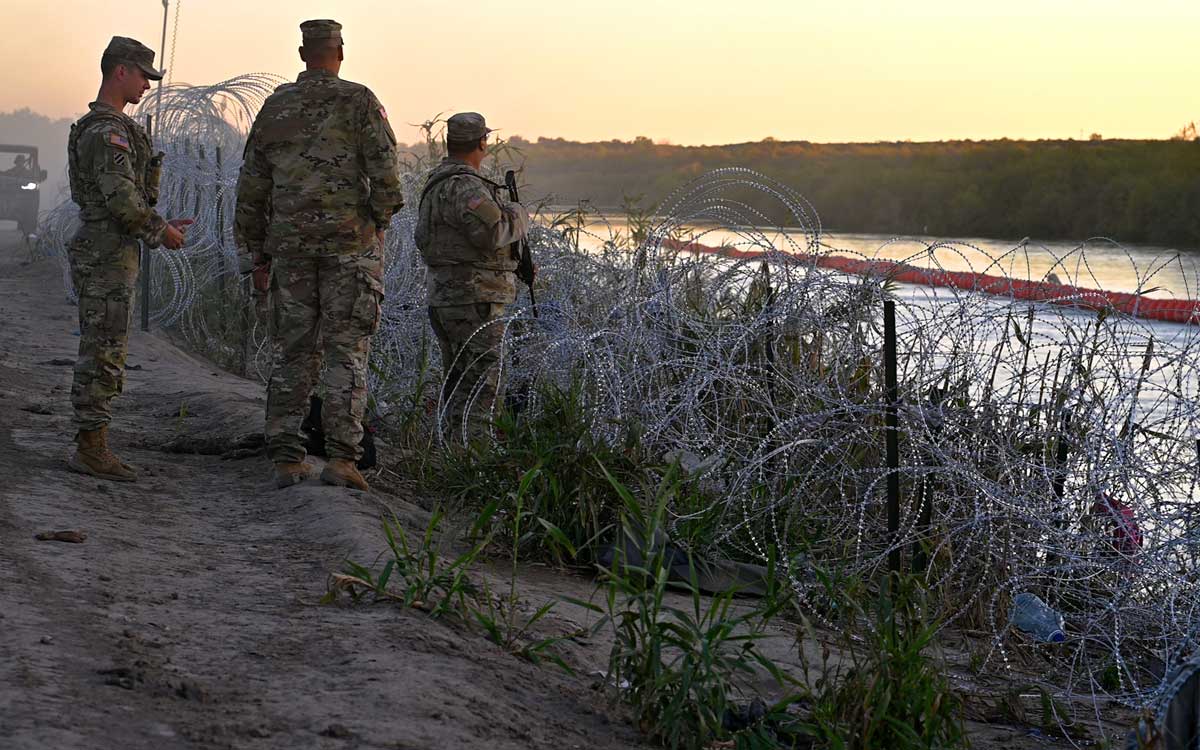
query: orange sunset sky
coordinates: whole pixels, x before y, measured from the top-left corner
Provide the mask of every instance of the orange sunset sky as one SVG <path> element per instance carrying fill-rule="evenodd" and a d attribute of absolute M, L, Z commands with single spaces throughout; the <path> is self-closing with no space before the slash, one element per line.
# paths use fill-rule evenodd
<path fill-rule="evenodd" d="M 1168 0 L 1067 2 L 1063 0 L 911 0 L 900 2 L 774 0 L 434 1 L 182 0 L 172 76 L 175 82 L 212 83 L 244 72 L 270 72 L 292 77 L 302 68 L 296 56 L 300 20 L 330 16 L 345 24 L 346 54 L 343 76 L 369 85 L 383 100 L 402 140 L 418 139 L 412 124 L 442 111 L 479 110 L 508 135 L 559 136 L 577 140 L 629 139 L 640 135 L 681 144 L 728 143 L 763 139 L 841 141 L 1088 137 L 1166 138 L 1200 113 L 1200 2 Z M 99 54 L 112 34 L 131 35 L 158 50 L 162 23 L 161 1 L 4 0 L 2 13 L 8 32 L 0 52 L 0 112 L 25 107 L 55 117 L 79 115 L 96 92 Z"/>

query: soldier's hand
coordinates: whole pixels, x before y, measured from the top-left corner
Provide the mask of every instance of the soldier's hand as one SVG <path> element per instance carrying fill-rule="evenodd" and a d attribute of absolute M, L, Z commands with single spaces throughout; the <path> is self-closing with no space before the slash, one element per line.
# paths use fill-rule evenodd
<path fill-rule="evenodd" d="M 163 246 L 173 250 L 181 248 L 185 240 L 186 227 L 194 223 L 192 219 L 175 219 L 169 221 L 163 237 Z"/>
<path fill-rule="evenodd" d="M 382 249 L 385 245 L 385 230 L 381 229 L 376 231 L 376 235 L 380 246 Z"/>

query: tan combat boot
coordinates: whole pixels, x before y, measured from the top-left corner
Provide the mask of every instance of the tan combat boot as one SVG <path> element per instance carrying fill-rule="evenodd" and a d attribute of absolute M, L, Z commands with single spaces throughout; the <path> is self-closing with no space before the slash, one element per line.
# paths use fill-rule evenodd
<path fill-rule="evenodd" d="M 365 491 L 370 491 L 368 483 L 358 470 L 354 461 L 342 458 L 330 459 L 320 477 L 322 481 L 328 484 L 341 487 L 351 487 Z"/>
<path fill-rule="evenodd" d="M 80 473 L 115 481 L 137 481 L 137 474 L 131 466 L 122 462 L 107 446 L 107 424 L 96 430 L 85 431 L 81 430 L 76 436 L 77 450 L 68 462 L 69 468 Z"/>
<path fill-rule="evenodd" d="M 311 474 L 311 466 L 307 463 L 299 462 L 301 463 L 275 463 L 275 478 L 277 488 L 286 488 L 304 482 Z"/>

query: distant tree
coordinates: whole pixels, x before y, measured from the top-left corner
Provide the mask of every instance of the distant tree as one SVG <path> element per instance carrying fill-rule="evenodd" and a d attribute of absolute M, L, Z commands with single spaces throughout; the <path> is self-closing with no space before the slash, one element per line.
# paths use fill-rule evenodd
<path fill-rule="evenodd" d="M 1103 137 L 1101 133 L 1093 132 L 1089 137 L 1089 141 L 1102 141 Z"/>
<path fill-rule="evenodd" d="M 1122 240 L 1200 249 L 1200 147 L 1178 140 L 1107 140 L 977 141 L 817 144 L 789 141 L 764 141 L 718 146 L 649 145 L 644 141 L 583 143 L 544 138 L 523 152 L 531 195 L 553 195 L 562 206 L 587 198 L 601 211 L 635 216 L 648 211 L 677 187 L 712 169 L 739 165 L 758 171 L 799 191 L 814 204 L 826 229 L 844 231 L 1006 238 L 1075 239 L 1102 234 Z M 749 191 L 738 197 L 762 213 L 763 222 L 789 224 L 796 220 L 775 200 Z M 646 197 L 635 204 L 625 199 L 640 194 Z"/>
<path fill-rule="evenodd" d="M 1200 133 L 1198 133 L 1195 121 L 1191 121 L 1186 125 L 1172 137 L 1172 140 L 1176 140 L 1191 141 L 1200 140 Z"/>

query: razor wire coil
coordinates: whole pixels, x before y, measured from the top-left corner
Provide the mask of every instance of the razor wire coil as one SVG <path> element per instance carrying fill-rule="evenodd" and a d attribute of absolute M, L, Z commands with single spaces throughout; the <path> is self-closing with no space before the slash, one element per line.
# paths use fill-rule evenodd
<path fill-rule="evenodd" d="M 1105 286 L 1095 258 L 1125 257 L 1138 291 L 1196 297 L 1196 267 L 1180 255 L 1140 263 L 1116 242 L 1096 238 L 1063 253 L 1023 240 L 1001 254 L 970 243 L 896 238 L 867 254 L 842 246 L 823 232 L 817 210 L 795 190 L 747 169 L 726 167 L 683 186 L 666 198 L 639 244 L 603 219 L 536 222 L 529 236 L 538 266 L 538 318 L 533 317 L 523 294 L 504 319 L 506 379 L 564 387 L 581 383 L 594 436 L 614 443 L 635 423 L 646 454 L 680 461 L 711 490 L 706 508 L 671 508 L 673 530 L 703 517 L 716 528 L 713 544 L 758 561 L 779 549 L 790 584 L 805 597 L 820 598 L 809 564 L 869 577 L 884 569 L 891 550 L 925 550 L 925 584 L 938 592 L 943 621 L 991 633 L 984 666 L 1005 669 L 1018 636 L 1007 619 L 1009 602 L 1018 591 L 1038 591 L 1066 614 L 1070 639 L 1055 648 L 1065 695 L 1145 705 L 1166 690 L 1165 675 L 1197 650 L 1200 623 L 1200 326 L 1155 323 L 1124 315 L 990 296 L 975 290 L 895 285 L 880 277 L 855 277 L 815 265 L 811 257 L 832 254 L 1037 281 L 1059 279 L 1083 288 Z M 166 85 L 154 140 L 166 155 L 159 209 L 166 216 L 195 216 L 183 251 L 151 250 L 152 320 L 177 331 L 194 347 L 265 379 L 270 367 L 270 338 L 256 316 L 230 228 L 242 147 L 254 114 L 282 78 L 256 73 L 209 86 Z M 387 232 L 384 318 L 373 344 L 370 386 L 384 420 L 408 410 L 435 432 L 443 427 L 426 393 L 435 392 L 440 366 L 425 307 L 425 267 L 412 239 L 423 166 L 404 173 L 407 202 Z M 882 344 L 881 304 L 886 297 L 897 302 L 902 462 L 906 496 L 898 536 L 889 537 L 884 523 L 883 406 L 879 385 Z M 43 251 L 62 260 L 76 221 L 72 203 L 50 210 L 38 237 Z M 706 255 L 677 249 L 679 239 L 760 254 L 751 259 Z M 784 232 L 759 208 L 764 199 L 783 207 L 790 219 Z M 1127 518 L 1134 518 L 1142 540 L 1133 545 Z M 535 388 L 527 409 L 541 409 Z"/>

